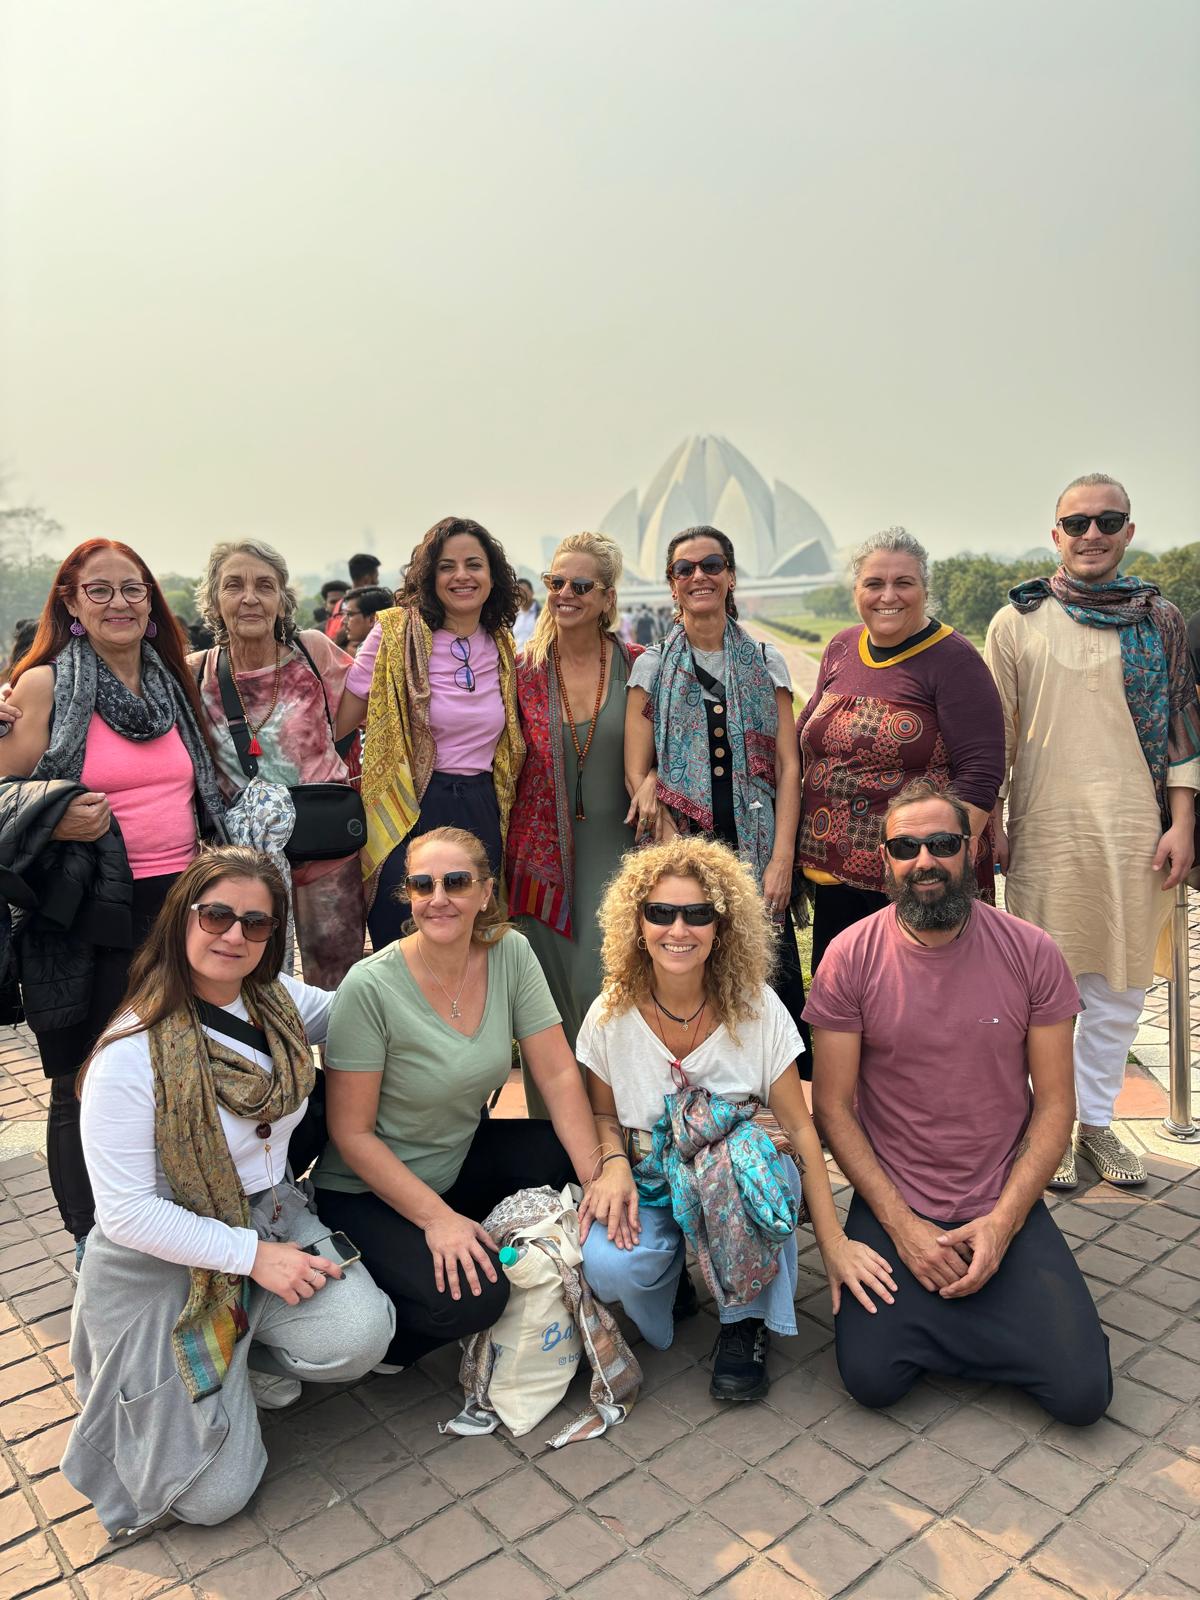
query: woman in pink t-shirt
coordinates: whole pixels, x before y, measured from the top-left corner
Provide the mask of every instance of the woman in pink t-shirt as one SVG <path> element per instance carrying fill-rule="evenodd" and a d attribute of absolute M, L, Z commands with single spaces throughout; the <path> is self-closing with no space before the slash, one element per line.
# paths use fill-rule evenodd
<path fill-rule="evenodd" d="M 462 827 L 483 841 L 497 880 L 503 864 L 503 842 L 525 751 L 518 720 L 512 626 L 517 607 L 516 578 L 498 542 L 478 522 L 450 516 L 432 527 L 413 552 L 397 607 L 383 612 L 348 675 L 338 726 L 349 730 L 367 713 L 362 786 L 368 833 L 362 856 L 372 943 L 376 950 L 398 938 L 408 911 L 400 892 L 407 840 L 441 826 Z"/>

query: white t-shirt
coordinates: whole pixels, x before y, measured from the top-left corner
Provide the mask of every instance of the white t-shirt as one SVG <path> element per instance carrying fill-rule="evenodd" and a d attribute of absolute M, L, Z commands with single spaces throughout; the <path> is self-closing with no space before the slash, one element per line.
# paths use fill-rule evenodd
<path fill-rule="evenodd" d="M 603 996 L 594 1001 L 584 1020 L 576 1044 L 576 1058 L 612 1088 L 618 1117 L 623 1127 L 649 1131 L 663 1114 L 665 1097 L 681 1087 L 671 1078 L 671 1053 L 635 1007 L 601 1025 L 598 1020 L 603 1004 Z M 804 1047 L 794 1021 L 772 989 L 762 990 L 758 1015 L 738 1024 L 736 1043 L 722 1024 L 681 1062 L 690 1084 L 736 1102 L 752 1096 L 766 1104 L 773 1084 L 799 1057 Z"/>
<path fill-rule="evenodd" d="M 82 1143 L 95 1201 L 96 1218 L 105 1236 L 114 1242 L 181 1265 L 245 1275 L 252 1269 L 258 1241 L 254 1231 L 196 1215 L 176 1204 L 159 1160 L 155 1140 L 155 1096 L 148 1037 L 144 1032 L 106 1045 L 97 1053 L 84 1080 L 81 1107 Z M 290 1115 L 274 1123 L 270 1140 L 259 1140 L 254 1123 L 218 1107 L 218 1114 L 242 1187 L 251 1196 L 272 1186 L 265 1144 L 276 1184 L 284 1180 L 290 1134 L 305 1112 L 306 1100 Z M 280 980 L 294 1000 L 311 1044 L 324 1043 L 333 994 L 281 974 Z M 206 1031 L 271 1074 L 271 1058 L 212 1028 Z M 224 1009 L 244 1020 L 250 1020 L 241 997 Z M 133 1017 L 128 1013 L 112 1022 L 114 1031 L 128 1025 Z"/>

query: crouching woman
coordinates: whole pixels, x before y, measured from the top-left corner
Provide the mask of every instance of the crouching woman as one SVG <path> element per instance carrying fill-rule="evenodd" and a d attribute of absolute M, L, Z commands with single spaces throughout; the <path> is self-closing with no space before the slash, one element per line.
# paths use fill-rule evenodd
<path fill-rule="evenodd" d="M 838 1221 L 819 1142 L 804 1100 L 796 1062 L 804 1047 L 794 1022 L 769 983 L 774 946 L 771 923 L 751 871 L 724 845 L 691 835 L 628 854 L 601 902 L 603 989 L 584 1020 L 575 1053 L 588 1072 L 588 1091 L 602 1138 L 601 1175 L 584 1196 L 580 1221 L 594 1221 L 584 1243 L 584 1274 L 600 1299 L 620 1302 L 650 1345 L 665 1349 L 673 1340 L 673 1321 L 696 1310 L 696 1294 L 685 1272 L 685 1239 L 692 1242 L 717 1303 L 720 1326 L 710 1391 L 718 1401 L 750 1401 L 766 1394 L 769 1333 L 795 1334 L 796 1224 L 801 1184 L 838 1311 L 843 1286 L 872 1310 L 868 1289 L 889 1301 L 895 1286 L 886 1260 L 847 1238 Z M 747 1125 L 761 1106 L 769 1107 L 797 1154 L 804 1179 L 789 1156 L 776 1157 L 766 1133 Z"/>
<path fill-rule="evenodd" d="M 72 1318 L 71 1354 L 81 1408 L 61 1466 L 68 1480 L 91 1499 L 110 1534 L 136 1531 L 168 1512 L 185 1522 L 215 1524 L 238 1512 L 252 1495 L 267 1463 L 255 1407 L 285 1405 L 300 1394 L 300 1380 L 334 1383 L 356 1380 L 380 1359 L 393 1335 L 393 1308 L 360 1263 L 341 1268 L 307 1199 L 291 1182 L 287 1148 L 315 1080 L 311 1045 L 324 1039 L 331 994 L 280 975 L 287 921 L 286 888 L 270 861 L 250 849 L 227 847 L 203 853 L 178 878 L 132 968 L 128 996 L 86 1069 L 81 1093 L 83 1146 L 96 1200 L 97 1225 L 89 1239 Z"/>

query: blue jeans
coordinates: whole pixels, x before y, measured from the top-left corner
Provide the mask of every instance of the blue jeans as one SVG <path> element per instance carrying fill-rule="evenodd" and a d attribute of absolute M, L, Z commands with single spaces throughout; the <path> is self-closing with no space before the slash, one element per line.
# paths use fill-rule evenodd
<path fill-rule="evenodd" d="M 674 1329 L 672 1310 L 674 1295 L 685 1261 L 685 1239 L 669 1208 L 643 1206 L 639 1208 L 640 1239 L 632 1249 L 622 1250 L 609 1240 L 601 1224 L 594 1223 L 583 1246 L 583 1272 L 596 1297 L 607 1303 L 619 1303 L 651 1347 L 664 1350 L 672 1344 Z M 723 1307 L 718 1314 L 723 1324 L 760 1317 L 775 1334 L 794 1335 L 797 1331 L 794 1306 L 797 1278 L 797 1249 L 794 1234 L 780 1252 L 778 1273 L 766 1289 L 745 1305 Z M 799 1200 L 801 1190 L 798 1171 L 790 1158 L 783 1158 L 791 1193 Z"/>

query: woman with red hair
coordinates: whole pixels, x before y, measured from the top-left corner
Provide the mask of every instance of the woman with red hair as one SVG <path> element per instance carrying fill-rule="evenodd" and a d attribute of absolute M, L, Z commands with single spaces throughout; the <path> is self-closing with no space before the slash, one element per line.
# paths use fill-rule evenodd
<path fill-rule="evenodd" d="M 199 832 L 224 836 L 223 809 L 209 747 L 201 730 L 196 686 L 185 666 L 186 641 L 150 571 L 132 548 L 112 540 L 92 539 L 78 546 L 60 566 L 29 651 L 14 667 L 8 717 L 0 729 L 0 978 L 11 950 L 26 1018 L 35 1032 L 45 1073 L 52 1081 L 47 1138 L 48 1168 L 64 1226 L 77 1240 L 77 1261 L 94 1220 L 91 1188 L 82 1153 L 74 1077 L 122 999 L 133 953 L 143 941 L 173 881 L 195 856 Z"/>

